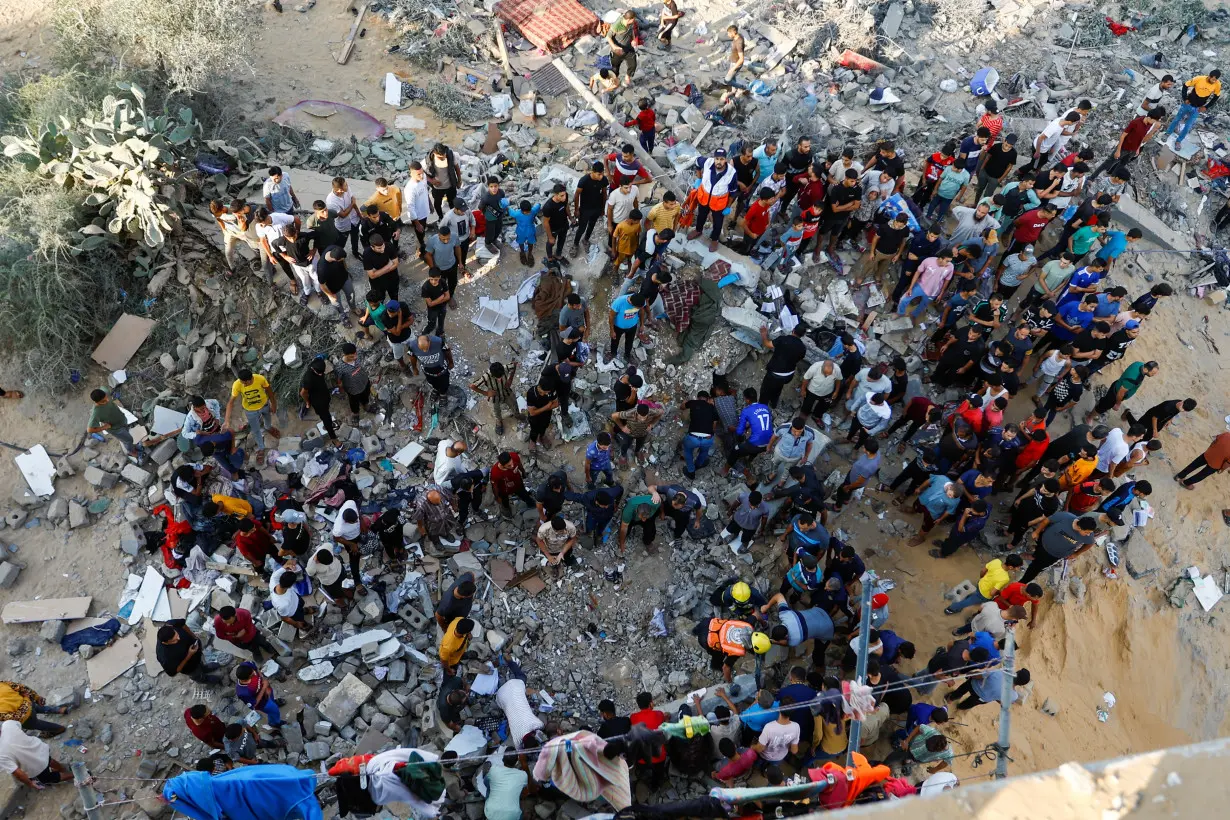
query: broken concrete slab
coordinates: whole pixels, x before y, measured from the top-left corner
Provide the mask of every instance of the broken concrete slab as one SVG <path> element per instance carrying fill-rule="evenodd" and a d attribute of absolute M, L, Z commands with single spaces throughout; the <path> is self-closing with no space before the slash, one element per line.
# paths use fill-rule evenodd
<path fill-rule="evenodd" d="M 360 650 L 366 644 L 372 642 L 383 642 L 393 637 L 392 633 L 382 629 L 377 629 L 356 634 L 339 642 L 335 642 L 309 651 L 309 658 L 313 661 L 336 657 Z"/>
<path fill-rule="evenodd" d="M 126 464 L 120 474 L 122 478 L 137 487 L 149 487 L 152 483 L 155 475 L 133 464 Z"/>
<path fill-rule="evenodd" d="M 56 475 L 56 469 L 45 448 L 40 444 L 15 457 L 14 460 L 30 488 L 36 496 L 45 497 L 54 493 L 54 479 Z"/>
<path fill-rule="evenodd" d="M 371 699 L 373 692 L 371 688 L 352 673 L 348 673 L 336 687 L 329 692 L 318 708 L 322 715 L 336 726 L 344 726 L 350 723 L 361 707 Z"/>
<path fill-rule="evenodd" d="M 23 567 L 10 561 L 4 561 L 0 563 L 0 589 L 5 589 L 10 588 L 15 585 Z M 64 623 L 61 621 L 50 621 L 46 623 Z"/>
<path fill-rule="evenodd" d="M 40 622 L 50 620 L 72 620 L 86 617 L 93 597 L 77 597 L 14 602 L 7 604 L 0 613 L 0 619 L 6 624 Z"/>
<path fill-rule="evenodd" d="M 1134 200 L 1123 197 L 1112 212 L 1112 218 L 1129 228 L 1135 227 L 1141 230 L 1146 240 L 1155 243 L 1172 250 L 1187 251 L 1194 249 L 1194 245 L 1190 238 L 1171 228 Z"/>

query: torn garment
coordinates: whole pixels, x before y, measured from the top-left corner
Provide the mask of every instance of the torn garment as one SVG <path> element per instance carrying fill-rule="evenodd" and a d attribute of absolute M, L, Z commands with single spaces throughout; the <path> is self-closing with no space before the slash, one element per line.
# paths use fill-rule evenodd
<path fill-rule="evenodd" d="M 620 757 L 609 759 L 602 753 L 608 743 L 589 731 L 579 731 L 571 734 L 553 738 L 543 746 L 536 762 L 533 773 L 536 780 L 543 783 L 549 782 L 559 790 L 581 803 L 591 802 L 601 796 L 617 810 L 627 808 L 631 802 L 629 770 L 626 761 Z"/>

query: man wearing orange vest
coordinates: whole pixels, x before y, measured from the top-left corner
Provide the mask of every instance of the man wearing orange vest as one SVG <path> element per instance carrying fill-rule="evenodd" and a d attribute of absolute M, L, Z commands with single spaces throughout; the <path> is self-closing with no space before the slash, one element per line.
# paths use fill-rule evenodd
<path fill-rule="evenodd" d="M 732 682 L 734 665 L 740 657 L 744 656 L 749 650 L 759 655 L 767 653 L 772 645 L 768 636 L 761 632 L 757 632 L 749 622 L 730 619 L 711 618 L 699 622 L 693 630 L 702 649 L 711 655 L 711 667 L 715 670 L 720 668 L 727 683 Z"/>
<path fill-rule="evenodd" d="M 726 149 L 717 149 L 712 158 L 699 157 L 696 161 L 696 167 L 700 174 L 700 181 L 696 193 L 698 205 L 693 230 L 688 236 L 689 240 L 698 238 L 703 231 L 706 220 L 712 212 L 713 226 L 710 236 L 709 247 L 711 251 L 716 249 L 725 217 L 725 211 L 732 200 L 732 190 L 735 186 L 736 173 L 735 168 L 728 162 Z"/>

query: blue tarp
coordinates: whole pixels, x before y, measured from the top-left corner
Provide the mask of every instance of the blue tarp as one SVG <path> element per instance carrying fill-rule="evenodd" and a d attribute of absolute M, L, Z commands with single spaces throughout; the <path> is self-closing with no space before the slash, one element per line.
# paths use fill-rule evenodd
<path fill-rule="evenodd" d="M 246 766 L 215 776 L 205 772 L 190 772 L 171 779 L 164 787 L 163 796 L 174 810 L 197 820 L 322 820 L 322 810 L 314 794 L 316 783 L 315 773 L 280 764 Z"/>
<path fill-rule="evenodd" d="M 60 643 L 61 648 L 68 653 L 74 653 L 83 645 L 97 646 L 106 646 L 117 635 L 120 628 L 120 622 L 115 618 L 111 618 L 104 624 L 79 630 L 62 637 Z"/>

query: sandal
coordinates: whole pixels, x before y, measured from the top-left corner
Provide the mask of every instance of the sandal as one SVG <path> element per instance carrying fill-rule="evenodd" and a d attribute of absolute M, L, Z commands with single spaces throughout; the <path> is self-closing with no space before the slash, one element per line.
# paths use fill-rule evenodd
<path fill-rule="evenodd" d="M 6 390 L 1 397 L 7 399 L 21 399 L 25 397 L 24 391 L 16 390 Z"/>

